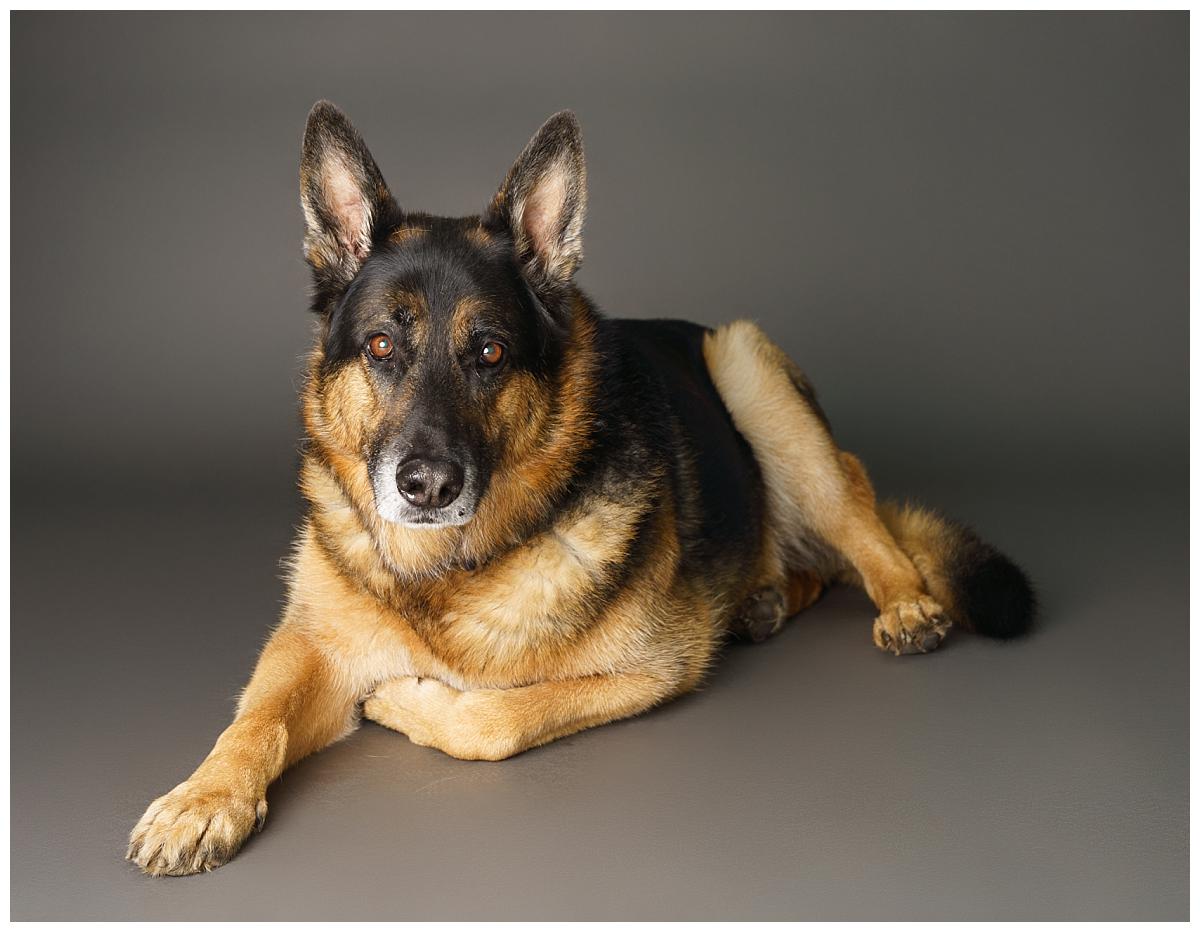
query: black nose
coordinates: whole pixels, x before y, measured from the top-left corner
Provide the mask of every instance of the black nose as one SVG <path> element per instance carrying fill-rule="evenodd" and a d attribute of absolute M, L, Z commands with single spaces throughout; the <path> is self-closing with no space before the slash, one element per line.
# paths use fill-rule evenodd
<path fill-rule="evenodd" d="M 397 470 L 397 486 L 404 498 L 415 506 L 441 508 L 453 502 L 461 493 L 463 485 L 463 470 L 457 463 L 413 457 L 402 463 Z"/>

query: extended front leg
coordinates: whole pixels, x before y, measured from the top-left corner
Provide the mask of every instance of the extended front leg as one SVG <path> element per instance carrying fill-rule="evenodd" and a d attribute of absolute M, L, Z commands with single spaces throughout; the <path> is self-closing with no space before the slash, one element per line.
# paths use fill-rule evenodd
<path fill-rule="evenodd" d="M 459 690 L 429 678 L 405 677 L 381 683 L 364 705 L 364 716 L 407 735 L 417 745 L 435 747 L 456 758 L 476 760 L 500 760 L 577 731 L 640 713 L 671 696 L 674 690 L 661 678 L 647 674 L 633 673 L 584 677 L 507 689 Z"/>
<path fill-rule="evenodd" d="M 230 860 L 253 829 L 261 828 L 267 812 L 266 789 L 285 767 L 345 734 L 353 725 L 357 696 L 343 678 L 334 676 L 327 661 L 301 628 L 286 622 L 271 638 L 243 695 L 235 721 L 221 734 L 210 754 L 188 780 L 152 803 L 132 832 L 127 857 L 149 874 L 188 874 L 212 869 Z"/>

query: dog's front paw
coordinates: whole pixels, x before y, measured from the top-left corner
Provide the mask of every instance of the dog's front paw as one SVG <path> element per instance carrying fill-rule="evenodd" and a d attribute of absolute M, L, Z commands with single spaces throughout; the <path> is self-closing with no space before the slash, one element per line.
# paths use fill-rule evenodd
<path fill-rule="evenodd" d="M 189 779 L 153 802 L 132 831 L 126 858 L 137 864 L 145 873 L 153 875 L 183 875 L 212 870 L 232 858 L 252 831 L 262 828 L 267 812 L 267 802 Z"/>
<path fill-rule="evenodd" d="M 407 735 L 412 742 L 422 746 L 441 747 L 441 737 L 455 726 L 453 720 L 461 692 L 434 679 L 415 677 L 402 677 L 381 683 L 364 703 L 363 714 L 370 719 Z"/>
<path fill-rule="evenodd" d="M 925 595 L 908 601 L 901 601 L 890 606 L 875 620 L 873 634 L 875 643 L 879 648 L 898 655 L 924 653 L 934 650 L 941 642 L 951 625 L 942 607 L 935 601 Z"/>
<path fill-rule="evenodd" d="M 461 691 L 431 678 L 403 677 L 381 683 L 364 703 L 363 714 L 375 722 L 403 733 L 415 744 L 435 748 L 457 758 L 467 760 L 500 760 L 517 753 L 518 747 L 497 704 L 489 701 L 496 691 Z"/>

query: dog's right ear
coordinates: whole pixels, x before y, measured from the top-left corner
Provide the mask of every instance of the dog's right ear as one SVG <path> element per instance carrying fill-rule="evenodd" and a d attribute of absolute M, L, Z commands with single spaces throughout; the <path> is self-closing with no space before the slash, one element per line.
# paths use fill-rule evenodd
<path fill-rule="evenodd" d="M 377 232 L 392 220 L 398 209 L 375 162 L 360 136 L 345 115 L 329 101 L 319 101 L 310 111 L 304 135 L 300 172 L 301 198 L 306 224 L 305 255 L 319 282 L 342 287 L 350 282 L 373 247 Z"/>

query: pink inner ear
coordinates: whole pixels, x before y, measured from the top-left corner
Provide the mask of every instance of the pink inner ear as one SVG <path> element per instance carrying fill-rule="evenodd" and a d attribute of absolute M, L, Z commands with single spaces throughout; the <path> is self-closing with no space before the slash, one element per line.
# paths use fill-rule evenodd
<path fill-rule="evenodd" d="M 552 255 L 557 251 L 559 228 L 566 197 L 566 175 L 560 166 L 554 166 L 541 176 L 527 196 L 522 216 L 522 224 L 534 250 L 541 255 Z"/>
<path fill-rule="evenodd" d="M 368 246 L 368 232 L 370 221 L 370 211 L 357 180 L 354 175 L 340 159 L 335 157 L 329 160 L 324 167 L 324 187 L 327 205 L 333 216 L 338 240 L 344 248 L 360 260 L 365 258 Z"/>

